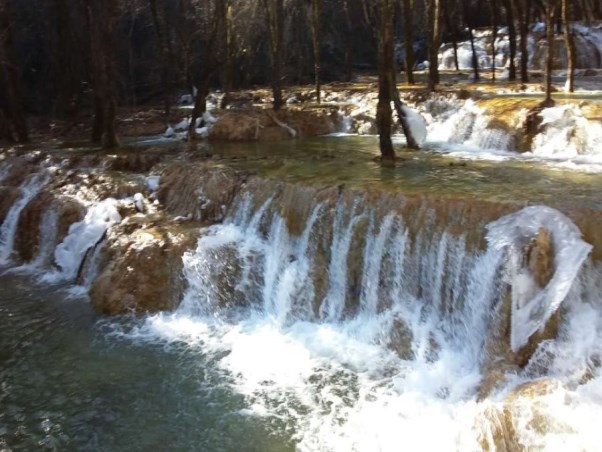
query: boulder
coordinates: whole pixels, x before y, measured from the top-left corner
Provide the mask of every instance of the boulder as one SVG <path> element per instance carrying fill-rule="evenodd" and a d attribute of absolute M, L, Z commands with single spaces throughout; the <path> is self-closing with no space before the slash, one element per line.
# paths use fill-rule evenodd
<path fill-rule="evenodd" d="M 181 300 L 185 287 L 181 277 L 182 265 L 182 256 L 185 251 L 194 247 L 197 239 L 197 228 L 187 230 L 167 225 L 134 225 L 135 229 L 131 233 L 127 233 L 130 226 L 127 222 L 111 229 L 107 245 L 107 255 L 104 260 L 106 264 L 90 288 L 90 300 L 96 310 L 109 315 L 131 312 L 138 313 L 173 310 Z"/>

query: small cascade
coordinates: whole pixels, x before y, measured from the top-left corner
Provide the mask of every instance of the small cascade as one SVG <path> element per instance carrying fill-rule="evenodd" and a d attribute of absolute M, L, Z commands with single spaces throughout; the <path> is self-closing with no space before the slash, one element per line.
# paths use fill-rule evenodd
<path fill-rule="evenodd" d="M 571 159 L 585 162 L 602 164 L 602 124 L 588 120 L 576 105 L 563 105 L 555 107 L 543 109 L 540 114 L 542 121 L 540 128 L 541 132 L 534 137 L 532 149 L 532 153 L 538 156 L 557 159 Z"/>
<path fill-rule="evenodd" d="M 492 127 L 490 123 L 492 118 L 487 115 L 484 109 L 479 107 L 472 99 L 462 103 L 450 103 L 441 111 L 436 111 L 428 115 L 430 122 L 428 128 L 429 140 L 454 146 L 461 145 L 467 150 L 474 150 L 475 152 L 492 150 L 497 151 L 511 151 L 511 136 L 508 131 L 497 127 Z M 441 106 L 437 104 L 433 107 L 440 110 Z"/>
<path fill-rule="evenodd" d="M 14 247 L 15 236 L 20 214 L 27 204 L 32 200 L 45 184 L 47 180 L 47 174 L 43 172 L 29 175 L 20 187 L 21 195 L 15 203 L 10 208 L 3 223 L 0 227 L 0 266 L 6 265 L 10 262 Z"/>
<path fill-rule="evenodd" d="M 357 212 L 358 206 L 357 200 L 350 211 L 348 222 L 344 223 L 345 207 L 341 202 L 337 206 L 333 229 L 333 236 L 330 253 L 331 257 L 328 269 L 329 281 L 329 287 L 326 297 L 320 307 L 320 317 L 326 320 L 335 321 L 341 319 L 345 305 L 347 286 L 347 278 L 348 258 L 354 232 L 359 222 L 366 215 Z"/>
<path fill-rule="evenodd" d="M 115 199 L 110 198 L 89 207 L 85 217 L 82 221 L 72 224 L 69 229 L 69 233 L 62 243 L 57 246 L 54 252 L 55 262 L 59 269 L 46 275 L 45 280 L 67 280 L 73 281 L 78 275 L 87 253 L 91 249 L 96 248 L 102 240 L 109 227 L 120 222 L 121 217 L 117 209 L 117 203 Z"/>
<path fill-rule="evenodd" d="M 52 264 L 53 254 L 57 244 L 58 226 L 58 211 L 52 206 L 43 213 L 39 228 L 39 245 L 37 254 L 35 259 L 27 266 L 36 269 L 44 268 Z"/>

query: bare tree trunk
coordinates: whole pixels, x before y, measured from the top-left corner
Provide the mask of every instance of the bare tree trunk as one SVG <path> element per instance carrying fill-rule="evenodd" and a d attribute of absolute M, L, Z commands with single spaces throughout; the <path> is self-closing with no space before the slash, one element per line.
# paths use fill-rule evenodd
<path fill-rule="evenodd" d="M 7 0 L 0 0 L 0 80 L 4 95 L 6 106 L 5 111 L 17 141 L 22 143 L 29 142 L 29 134 L 21 89 L 18 74 L 14 47 L 13 26 L 11 11 Z"/>
<path fill-rule="evenodd" d="M 73 33 L 69 7 L 67 0 L 54 0 L 53 5 L 54 18 L 56 42 L 56 65 L 57 71 L 56 75 L 57 99 L 55 110 L 60 116 L 66 117 L 70 117 L 75 115 L 77 109 L 79 89 L 80 84 L 78 78 L 79 72 L 75 60 L 77 52 L 73 45 L 75 38 Z"/>
<path fill-rule="evenodd" d="M 345 59 L 346 65 L 346 81 L 352 81 L 352 39 L 346 39 Z M 347 35 L 350 36 L 352 29 L 352 25 L 348 2 L 350 0 L 343 0 L 343 10 L 345 18 L 346 25 L 347 31 Z"/>
<path fill-rule="evenodd" d="M 576 55 L 574 39 L 573 38 L 570 27 L 569 9 L 568 0 L 562 0 L 562 19 L 564 23 L 564 35 L 567 51 L 567 76 L 566 87 L 569 92 L 574 92 L 574 85 L 575 61 Z"/>
<path fill-rule="evenodd" d="M 212 73 L 210 69 L 206 69 L 203 75 L 201 76 L 196 97 L 195 98 L 195 103 L 188 130 L 188 136 L 189 142 L 197 141 L 196 126 L 197 119 L 202 117 L 207 110 L 206 100 L 209 93 L 210 82 Z"/>
<path fill-rule="evenodd" d="M 406 80 L 408 84 L 412 85 L 415 83 L 413 71 L 414 63 L 413 33 L 412 0 L 401 0 L 401 8 L 403 17 L 404 31 L 405 57 L 404 65 L 405 67 Z"/>
<path fill-rule="evenodd" d="M 471 57 L 473 69 L 474 79 L 475 83 L 476 82 L 480 80 L 479 71 L 479 64 L 476 52 L 474 40 L 474 36 L 473 31 L 471 26 L 468 26 L 470 45 L 471 45 L 472 57 Z"/>
<path fill-rule="evenodd" d="M 556 9 L 557 4 L 555 0 L 547 0 L 545 7 L 546 31 L 546 38 L 548 46 L 548 52 L 545 71 L 545 83 L 546 95 L 544 103 L 546 105 L 553 105 L 554 103 L 551 96 L 552 90 L 552 74 L 554 58 L 554 25 Z"/>
<path fill-rule="evenodd" d="M 206 111 L 206 100 L 209 93 L 211 79 L 218 67 L 218 38 L 226 25 L 226 19 L 227 11 L 226 0 L 216 0 L 211 29 L 205 39 L 204 46 L 207 50 L 202 61 L 202 69 L 197 72 L 197 79 L 195 80 L 197 87 L 197 93 L 195 99 L 195 103 L 188 130 L 188 139 L 191 144 L 197 140 L 196 127 L 196 122 Z"/>
<path fill-rule="evenodd" d="M 86 15 L 88 28 L 90 36 L 90 46 L 93 82 L 94 112 L 95 112 L 92 130 L 92 142 L 102 142 L 103 148 L 108 149 L 118 147 L 119 143 L 116 133 L 117 95 L 116 68 L 113 54 L 114 42 L 114 23 L 116 19 L 118 6 L 115 0 L 86 0 Z"/>
<path fill-rule="evenodd" d="M 227 0 L 226 6 L 225 29 L 226 40 L 225 49 L 225 78 L 224 95 L 221 104 L 221 108 L 226 108 L 229 103 L 230 103 L 231 93 L 234 83 L 234 72 L 233 68 L 234 52 L 233 8 L 232 5 L 232 0 Z"/>
<path fill-rule="evenodd" d="M 457 31 L 457 27 L 455 24 L 451 26 L 452 34 L 452 43 L 454 55 L 454 61 L 455 71 L 459 71 L 458 47 Z"/>
<path fill-rule="evenodd" d="M 439 82 L 438 61 L 438 55 L 440 36 L 440 22 L 441 10 L 440 8 L 441 0 L 426 0 L 427 2 L 428 36 L 428 48 L 429 68 L 428 87 L 429 91 L 435 90 L 436 86 Z"/>
<path fill-rule="evenodd" d="M 267 27 L 269 31 L 269 37 L 272 65 L 271 81 L 273 94 L 273 109 L 276 111 L 280 110 L 283 105 L 281 73 L 282 61 L 282 54 L 284 27 L 284 11 L 283 0 L 261 0 L 264 7 L 267 23 Z"/>
<path fill-rule="evenodd" d="M 467 0 L 463 0 L 463 12 L 464 18 L 469 34 L 469 39 L 471 47 L 471 59 L 473 70 L 473 77 L 475 82 L 480 81 L 479 68 L 479 63 L 476 51 L 474 39 L 473 26 L 473 17 L 480 15 L 480 10 L 481 4 L 477 2 L 476 10 L 473 9 L 471 4 Z"/>
<path fill-rule="evenodd" d="M 510 54 L 509 57 L 510 59 L 508 80 L 512 82 L 516 80 L 516 61 L 515 63 L 517 46 L 516 39 L 516 30 L 514 20 L 514 14 L 512 4 L 512 0 L 503 0 L 505 1 L 504 5 L 506 10 L 506 20 L 509 32 L 509 50 Z"/>
<path fill-rule="evenodd" d="M 491 8 L 492 20 L 492 82 L 495 83 L 496 79 L 496 63 L 495 59 L 497 54 L 496 43 L 498 32 L 498 21 L 497 0 L 491 0 L 491 5 L 490 3 Z"/>
<path fill-rule="evenodd" d="M 527 3 L 523 0 L 512 0 L 516 9 L 519 21 L 520 46 L 521 58 L 520 70 L 522 83 L 528 83 L 529 79 L 528 70 L 528 61 L 529 57 L 528 52 L 528 43 L 529 21 L 529 3 Z"/>
<path fill-rule="evenodd" d="M 376 118 L 378 127 L 381 156 L 382 161 L 392 162 L 395 158 L 395 153 L 393 147 L 391 138 L 392 128 L 392 114 L 391 103 L 393 92 L 394 30 L 394 7 L 393 0 L 379 0 L 378 21 L 379 51 L 379 92 Z"/>
<path fill-rule="evenodd" d="M 451 34 L 453 53 L 455 70 L 459 72 L 458 45 L 458 27 L 457 23 L 460 22 L 460 18 L 458 16 L 457 3 L 454 1 L 448 1 L 444 4 L 446 5 L 445 18 L 445 24 L 447 29 Z"/>
<path fill-rule="evenodd" d="M 103 0 L 99 6 L 100 14 L 100 20 L 102 27 L 102 41 L 101 45 L 102 49 L 101 53 L 103 61 L 102 74 L 106 103 L 103 137 L 103 149 L 112 149 L 118 147 L 119 143 L 116 132 L 117 98 L 117 71 L 115 59 L 113 54 L 115 45 L 114 40 L 114 27 L 117 15 L 118 7 L 117 0 Z"/>
<path fill-rule="evenodd" d="M 311 18 L 313 42 L 314 62 L 314 66 L 315 82 L 317 103 L 320 104 L 321 98 L 320 62 L 321 28 L 321 11 L 322 7 L 321 0 L 311 0 Z"/>
<path fill-rule="evenodd" d="M 171 95 L 169 71 L 170 71 L 170 56 L 168 42 L 167 30 L 165 26 L 165 22 L 161 21 L 158 9 L 157 0 L 150 0 L 150 8 L 154 26 L 160 46 L 161 64 L 161 82 L 163 90 L 164 104 L 164 113 L 166 121 L 169 121 L 171 106 Z"/>

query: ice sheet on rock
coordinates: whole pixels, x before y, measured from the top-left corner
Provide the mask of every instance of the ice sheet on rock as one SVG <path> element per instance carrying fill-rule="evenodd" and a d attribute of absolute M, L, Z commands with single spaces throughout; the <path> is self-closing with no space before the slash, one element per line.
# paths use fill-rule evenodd
<path fill-rule="evenodd" d="M 490 246 L 500 250 L 506 250 L 508 258 L 508 276 L 512 289 L 511 349 L 516 351 L 526 344 L 530 336 L 543 327 L 565 299 L 584 262 L 593 247 L 581 239 L 581 232 L 573 222 L 557 210 L 544 206 L 529 206 L 520 211 L 503 217 L 488 225 L 487 240 Z M 540 228 L 545 228 L 550 233 L 554 251 L 554 272 L 548 284 L 542 288 L 538 286 L 526 269 L 522 268 L 522 255 L 524 245 L 532 238 L 536 236 Z"/>
<path fill-rule="evenodd" d="M 426 141 L 427 133 L 427 127 L 426 122 L 422 115 L 415 110 L 403 104 L 401 108 L 406 119 L 410 129 L 413 137 L 418 145 L 422 145 Z"/>
<path fill-rule="evenodd" d="M 88 250 L 96 245 L 101 240 L 108 228 L 117 223 L 121 222 L 121 217 L 117 209 L 118 202 L 114 199 L 110 198 L 93 205 L 89 208 L 84 219 L 78 223 L 74 223 L 69 229 L 69 233 L 63 242 L 56 247 L 55 254 L 55 261 L 61 270 L 50 275 L 48 279 L 65 280 L 74 279 L 77 275 L 78 270 Z"/>

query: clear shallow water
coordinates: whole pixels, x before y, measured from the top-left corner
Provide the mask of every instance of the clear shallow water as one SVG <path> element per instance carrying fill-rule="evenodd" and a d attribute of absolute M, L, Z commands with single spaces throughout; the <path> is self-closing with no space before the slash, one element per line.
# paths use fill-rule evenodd
<path fill-rule="evenodd" d="M 127 329 L 142 321 L 126 317 L 104 320 L 94 314 L 86 300 L 71 297 L 61 288 L 37 287 L 30 278 L 18 276 L 1 276 L 0 285 L 0 450 L 89 450 L 134 451 L 139 450 L 284 451 L 293 449 L 286 430 L 277 419 L 247 416 L 243 410 L 248 408 L 242 396 L 231 389 L 225 375 L 214 368 L 203 353 L 176 341 L 166 346 L 160 343 L 123 341 L 110 334 L 116 327 Z"/>
<path fill-rule="evenodd" d="M 494 161 L 475 160 L 469 161 L 457 156 L 450 156 L 427 150 L 418 152 L 405 150 L 400 145 L 396 150 L 399 161 L 394 168 L 384 167 L 374 160 L 379 154 L 377 137 L 348 136 L 344 137 L 329 137 L 273 143 L 211 144 L 199 151 L 208 153 L 227 164 L 254 171 L 258 174 L 284 180 L 329 185 L 344 184 L 359 188 L 439 196 L 445 198 L 463 198 L 507 202 L 543 203 L 560 208 L 567 207 L 602 208 L 602 174 L 590 173 L 548 167 L 540 162 L 508 160 Z"/>

